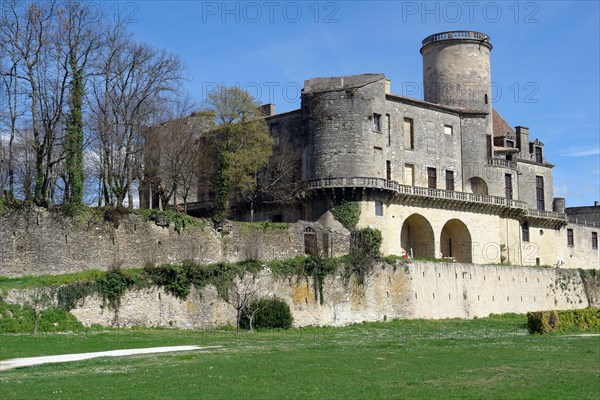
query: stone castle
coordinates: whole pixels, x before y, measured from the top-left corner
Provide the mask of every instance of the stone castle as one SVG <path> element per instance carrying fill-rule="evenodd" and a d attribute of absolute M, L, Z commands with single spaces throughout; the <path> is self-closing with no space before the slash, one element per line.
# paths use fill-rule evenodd
<path fill-rule="evenodd" d="M 312 79 L 305 82 L 300 109 L 275 115 L 273 105 L 263 106 L 268 126 L 277 146 L 291 148 L 289 155 L 301 166 L 296 178 L 307 188 L 299 206 L 264 209 L 257 216 L 275 221 L 317 220 L 331 229 L 340 228 L 329 211 L 340 199 L 360 201 L 361 211 L 359 227 L 371 226 L 383 231 L 383 254 L 422 258 L 447 258 L 462 262 L 595 268 L 599 267 L 598 233 L 600 229 L 600 206 L 565 208 L 565 199 L 553 197 L 552 164 L 545 158 L 544 145 L 539 139 L 530 140 L 528 127 L 511 128 L 493 107 L 491 100 L 490 39 L 486 34 L 470 31 L 453 31 L 431 35 L 422 41 L 424 101 L 390 93 L 390 83 L 382 73 Z M 192 211 L 200 214 L 213 202 L 212 192 L 200 191 Z"/>
<path fill-rule="evenodd" d="M 283 155 L 298 166 L 294 181 L 304 187 L 302 199 L 293 205 L 273 205 L 256 210 L 255 219 L 295 222 L 287 227 L 255 228 L 234 224 L 225 236 L 209 227 L 197 227 L 178 232 L 129 216 L 118 225 L 65 220 L 46 210 L 4 215 L 0 227 L 0 275 L 11 277 L 26 275 L 71 273 L 93 268 L 106 270 L 115 265 L 138 268 L 142 265 L 179 262 L 189 259 L 202 263 L 229 261 L 285 259 L 316 251 L 335 257 L 349 252 L 349 232 L 334 218 L 331 209 L 343 200 L 360 203 L 359 228 L 371 226 L 383 232 L 382 253 L 417 259 L 446 259 L 448 263 L 398 262 L 394 268 L 379 264 L 363 286 L 345 286 L 339 277 L 327 277 L 324 303 L 319 303 L 311 291 L 311 282 L 272 277 L 267 270 L 261 272 L 269 290 L 261 295 L 278 295 L 291 305 L 296 325 L 335 325 L 392 318 L 470 318 L 495 313 L 596 306 L 600 300 L 599 286 L 588 283 L 585 273 L 563 268 L 600 269 L 598 242 L 600 227 L 600 206 L 566 208 L 564 199 L 553 197 L 552 164 L 545 159 L 543 142 L 529 139 L 528 127 L 511 128 L 491 105 L 490 53 L 493 48 L 487 35 L 467 30 L 434 34 L 423 40 L 424 101 L 391 94 L 389 81 L 380 73 L 306 80 L 300 109 L 275 115 L 273 105 L 264 106 L 268 128 L 277 145 L 274 154 Z M 102 299 L 90 298 L 72 312 L 86 324 L 178 326 L 184 328 L 219 326 L 233 321 L 234 313 L 212 287 L 205 288 L 202 297 L 192 296 L 184 302 L 155 287 L 128 292 L 118 312 L 102 307 Z M 214 197 L 204 181 L 188 210 L 200 216 L 214 205 Z M 500 263 L 516 265 L 552 265 L 561 269 L 504 267 Z M 19 302 L 21 294 L 16 289 L 8 294 L 7 301 Z M 242 208 L 236 208 L 237 219 L 248 219 Z"/>

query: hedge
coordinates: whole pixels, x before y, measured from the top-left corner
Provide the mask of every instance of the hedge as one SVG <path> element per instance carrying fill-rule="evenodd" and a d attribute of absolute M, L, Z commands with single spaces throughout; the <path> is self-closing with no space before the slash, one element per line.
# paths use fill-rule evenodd
<path fill-rule="evenodd" d="M 600 308 L 587 308 L 576 310 L 557 310 L 533 312 L 527 313 L 528 323 L 528 328 L 530 333 L 539 333 L 541 334 L 550 332 L 571 331 L 600 331 Z"/>
<path fill-rule="evenodd" d="M 289 306 L 284 300 L 277 298 L 264 298 L 252 300 L 249 305 L 242 310 L 240 325 L 241 329 L 250 329 L 250 319 L 254 311 L 252 328 L 278 328 L 287 329 L 292 326 L 293 318 Z"/>

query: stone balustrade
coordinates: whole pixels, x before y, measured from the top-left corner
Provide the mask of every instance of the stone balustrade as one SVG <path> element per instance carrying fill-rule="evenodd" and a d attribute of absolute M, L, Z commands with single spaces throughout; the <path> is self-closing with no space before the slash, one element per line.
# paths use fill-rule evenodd
<path fill-rule="evenodd" d="M 305 183 L 308 189 L 341 188 L 365 188 L 389 190 L 399 195 L 404 195 L 445 200 L 450 200 L 462 202 L 467 202 L 527 210 L 527 204 L 521 201 L 508 199 L 503 197 L 476 194 L 413 186 L 400 184 L 394 181 L 381 178 L 359 177 L 335 177 L 312 180 Z"/>

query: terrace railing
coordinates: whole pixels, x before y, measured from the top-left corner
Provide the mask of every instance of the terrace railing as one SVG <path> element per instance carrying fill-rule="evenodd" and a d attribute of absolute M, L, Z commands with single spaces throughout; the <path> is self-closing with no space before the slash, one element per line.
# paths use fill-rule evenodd
<path fill-rule="evenodd" d="M 394 181 L 381 178 L 360 177 L 342 178 L 344 177 L 334 178 L 326 178 L 313 180 L 306 182 L 306 186 L 310 189 L 341 188 L 372 188 L 392 191 L 400 195 L 407 195 L 412 196 L 468 202 L 527 210 L 527 203 L 521 201 L 508 199 L 503 197 L 476 194 L 437 189 L 413 186 L 400 184 Z"/>

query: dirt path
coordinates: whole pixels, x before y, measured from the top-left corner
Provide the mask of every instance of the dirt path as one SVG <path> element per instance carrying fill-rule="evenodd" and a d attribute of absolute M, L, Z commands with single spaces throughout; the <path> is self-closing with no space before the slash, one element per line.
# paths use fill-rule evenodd
<path fill-rule="evenodd" d="M 73 354 L 37 357 L 19 358 L 0 361 L 0 371 L 8 370 L 21 367 L 32 366 L 50 363 L 58 363 L 85 360 L 102 357 L 117 357 L 142 354 L 148 354 L 172 352 L 215 348 L 219 348 L 223 346 L 215 346 L 201 347 L 193 346 L 177 346 L 159 347 L 135 349 L 118 350 L 98 352 Z"/>

